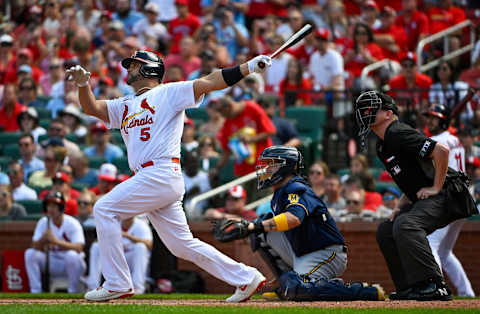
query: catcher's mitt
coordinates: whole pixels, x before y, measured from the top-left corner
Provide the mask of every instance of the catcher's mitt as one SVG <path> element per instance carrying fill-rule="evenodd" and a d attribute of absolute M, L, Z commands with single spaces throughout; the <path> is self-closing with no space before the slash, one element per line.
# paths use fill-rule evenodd
<path fill-rule="evenodd" d="M 243 219 L 239 220 L 223 219 L 214 222 L 212 232 L 215 239 L 221 242 L 229 242 L 246 237 L 252 232 L 248 230 L 248 226 L 250 223 L 250 221 Z"/>

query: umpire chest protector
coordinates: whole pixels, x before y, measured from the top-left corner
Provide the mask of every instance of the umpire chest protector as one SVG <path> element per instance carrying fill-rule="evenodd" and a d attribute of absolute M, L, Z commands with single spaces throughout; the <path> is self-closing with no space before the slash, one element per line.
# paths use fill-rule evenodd
<path fill-rule="evenodd" d="M 284 232 L 297 256 L 301 256 L 315 251 L 323 249 L 328 246 L 336 244 L 344 245 L 344 240 L 333 219 L 328 213 L 326 206 L 321 201 L 302 177 L 296 176 L 287 182 L 287 184 L 276 190 L 272 199 L 271 204 L 275 216 L 287 212 L 297 216 L 302 223 L 297 227 Z"/>

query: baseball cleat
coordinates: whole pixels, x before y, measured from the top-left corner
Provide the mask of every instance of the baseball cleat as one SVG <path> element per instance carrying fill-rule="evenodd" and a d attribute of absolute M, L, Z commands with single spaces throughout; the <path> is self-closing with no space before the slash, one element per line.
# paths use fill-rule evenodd
<path fill-rule="evenodd" d="M 133 289 L 128 290 L 130 291 L 123 292 L 119 292 L 108 290 L 102 287 L 90 291 L 86 293 L 84 297 L 88 300 L 91 301 L 107 301 L 113 299 L 130 297 L 134 295 Z"/>
<path fill-rule="evenodd" d="M 382 285 L 376 284 L 372 284 L 372 288 L 373 287 L 377 289 L 378 296 L 378 300 L 380 301 L 384 301 L 385 299 L 385 294 L 384 289 L 380 286 Z"/>
<path fill-rule="evenodd" d="M 268 300 L 279 300 L 279 298 L 276 292 L 266 292 L 262 294 L 263 299 Z"/>
<path fill-rule="evenodd" d="M 266 282 L 266 278 L 257 270 L 255 270 L 255 274 L 254 278 L 250 284 L 238 287 L 233 295 L 226 299 L 226 302 L 235 303 L 244 302 L 249 300 L 253 294 L 254 294 L 258 291 L 264 286 Z"/>

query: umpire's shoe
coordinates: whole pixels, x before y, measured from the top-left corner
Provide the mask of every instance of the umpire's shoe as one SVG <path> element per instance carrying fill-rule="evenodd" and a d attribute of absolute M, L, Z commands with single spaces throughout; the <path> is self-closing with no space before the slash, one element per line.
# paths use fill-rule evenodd
<path fill-rule="evenodd" d="M 442 280 L 429 280 L 420 284 L 415 287 L 411 288 L 395 293 L 390 294 L 389 298 L 392 300 L 406 300 L 429 301 L 437 300 L 444 301 L 448 301 L 453 300 L 453 296 L 451 291 L 448 285 Z"/>
<path fill-rule="evenodd" d="M 227 302 L 234 303 L 244 302 L 250 300 L 251 296 L 261 289 L 266 283 L 266 279 L 259 271 L 255 269 L 255 274 L 254 278 L 250 284 L 241 286 L 237 288 L 234 294 L 230 297 L 226 299 Z"/>

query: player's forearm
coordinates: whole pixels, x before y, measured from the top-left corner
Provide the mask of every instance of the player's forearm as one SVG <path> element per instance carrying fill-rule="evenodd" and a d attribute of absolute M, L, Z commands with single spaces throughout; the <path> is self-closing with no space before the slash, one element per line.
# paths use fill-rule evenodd
<path fill-rule="evenodd" d="M 65 241 L 59 240 L 54 244 L 57 245 L 63 250 L 73 250 L 79 253 L 83 251 L 83 244 L 79 243 L 73 243 Z"/>
<path fill-rule="evenodd" d="M 300 225 L 302 223 L 301 222 L 298 217 L 288 212 L 281 214 L 274 217 L 273 218 L 262 221 L 262 222 L 265 232 L 276 231 L 284 231 L 292 229 Z M 284 217 L 280 216 L 284 215 Z"/>
<path fill-rule="evenodd" d="M 446 175 L 448 168 L 449 148 L 444 145 L 437 143 L 432 153 L 432 158 L 434 161 L 435 167 L 434 186 L 438 192 L 441 190 L 445 181 Z"/>
<path fill-rule="evenodd" d="M 222 70 L 217 70 L 206 76 L 206 79 L 212 84 L 209 86 L 213 89 L 209 90 L 211 91 L 223 89 L 228 87 L 228 85 L 225 81 L 222 72 Z M 240 65 L 240 70 L 242 74 L 244 77 L 249 74 L 248 66 L 247 63 L 244 63 Z"/>
<path fill-rule="evenodd" d="M 147 249 L 151 250 L 153 245 L 152 241 L 150 240 L 139 238 L 132 235 L 130 235 L 129 238 L 132 242 L 137 243 L 144 243 L 147 248 Z"/>
<path fill-rule="evenodd" d="M 108 114 L 106 114 L 106 105 L 102 106 L 101 101 L 97 101 L 89 85 L 83 87 L 79 87 L 78 90 L 79 101 L 81 105 L 83 110 L 86 114 L 94 116 L 99 118 L 107 122 L 108 122 Z"/>

